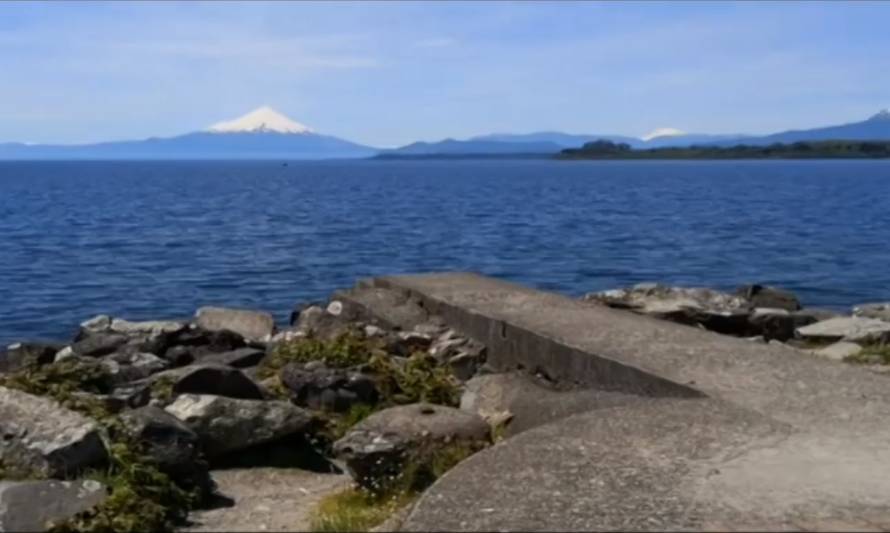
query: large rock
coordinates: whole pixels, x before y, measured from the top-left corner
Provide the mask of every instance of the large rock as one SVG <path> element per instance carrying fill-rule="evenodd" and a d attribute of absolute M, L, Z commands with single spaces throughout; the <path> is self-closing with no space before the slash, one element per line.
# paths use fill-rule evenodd
<path fill-rule="evenodd" d="M 878 319 L 859 317 L 838 317 L 816 323 L 797 329 L 797 334 L 805 339 L 822 340 L 843 340 L 862 343 L 883 342 L 890 341 L 890 323 Z"/>
<path fill-rule="evenodd" d="M 169 379 L 173 381 L 171 389 L 174 395 L 185 394 L 201 394 L 222 396 L 245 399 L 262 399 L 263 395 L 259 386 L 237 368 L 215 364 L 196 364 L 152 375 L 152 380 Z"/>
<path fill-rule="evenodd" d="M 86 356 L 97 357 L 108 355 L 115 352 L 128 343 L 129 339 L 126 335 L 115 333 L 96 332 L 90 334 L 74 343 L 71 347 L 75 354 Z"/>
<path fill-rule="evenodd" d="M 310 413 L 288 402 L 242 400 L 218 396 L 185 394 L 180 397 L 165 409 L 182 421 L 200 437 L 205 453 L 210 457 L 217 457 L 224 454 L 306 431 L 314 421 Z"/>
<path fill-rule="evenodd" d="M 265 356 L 265 351 L 257 348 L 246 347 L 230 351 L 207 355 L 201 358 L 201 363 L 205 364 L 209 363 L 229 366 L 237 368 L 247 368 L 257 366 Z"/>
<path fill-rule="evenodd" d="M 167 369 L 171 366 L 168 361 L 150 353 L 134 352 L 136 353 L 124 352 L 119 352 L 103 358 L 102 362 L 108 369 L 112 376 L 115 383 L 123 383 L 140 380 Z"/>
<path fill-rule="evenodd" d="M 883 302 L 881 303 L 873 303 L 858 305 L 853 308 L 853 312 L 854 316 L 878 319 L 890 322 L 890 302 Z"/>
<path fill-rule="evenodd" d="M 409 330 L 429 320 L 429 313 L 424 309 L 419 300 L 399 291 L 381 288 L 363 287 L 357 287 L 352 289 L 335 293 L 326 311 L 345 320 L 354 322 L 359 321 L 380 326 L 389 329 L 397 329 Z"/>
<path fill-rule="evenodd" d="M 202 307 L 196 313 L 196 324 L 201 328 L 212 331 L 227 330 L 235 332 L 248 339 L 259 340 L 272 335 L 275 328 L 274 318 L 268 313 L 249 310 L 214 307 Z"/>
<path fill-rule="evenodd" d="M 86 468 L 102 464 L 108 457 L 96 422 L 64 407 L 50 399 L 36 396 L 0 386 L 0 462 L 25 472 L 33 472 L 51 477 L 60 477 L 81 471 Z"/>
<path fill-rule="evenodd" d="M 121 421 L 128 434 L 142 444 L 146 454 L 154 460 L 162 471 L 166 473 L 182 486 L 198 487 L 209 493 L 213 485 L 207 469 L 207 464 L 201 459 L 199 436 L 177 417 L 156 406 L 146 406 L 121 414 Z"/>
<path fill-rule="evenodd" d="M 738 289 L 737 294 L 748 301 L 751 307 L 756 308 L 764 308 L 783 309 L 790 312 L 796 311 L 801 309 L 800 303 L 796 296 L 789 291 L 774 287 L 753 284 L 742 287 Z"/>
<path fill-rule="evenodd" d="M 318 362 L 312 362 L 304 365 L 292 363 L 287 365 L 281 370 L 279 375 L 282 384 L 291 391 L 291 398 L 296 404 L 318 410 L 345 412 L 353 405 L 358 403 L 373 404 L 378 400 L 379 394 L 372 376 L 351 370 L 329 368 Z"/>
<path fill-rule="evenodd" d="M 106 487 L 97 481 L 91 480 L 63 481 L 47 480 L 35 481 L 0 481 L 0 531 L 18 531 L 39 532 L 46 531 L 54 524 L 59 524 L 81 512 L 86 511 L 102 503 L 107 496 Z"/>
<path fill-rule="evenodd" d="M 340 335 L 349 331 L 353 328 L 353 324 L 344 318 L 340 316 L 330 313 L 325 309 L 318 306 L 310 306 L 294 312 L 295 319 L 293 323 L 295 331 L 303 335 L 310 335 L 316 338 L 323 339 L 333 339 Z M 335 305 L 333 309 L 338 309 Z"/>
<path fill-rule="evenodd" d="M 699 325 L 707 329 L 721 333 L 743 336 L 755 335 L 748 320 L 749 303 L 745 298 L 704 288 L 671 287 L 653 283 L 641 283 L 629 289 L 618 289 L 586 294 L 584 300 L 604 304 L 610 307 L 629 310 L 658 318 L 689 325 Z"/>
<path fill-rule="evenodd" d="M 367 488 L 378 489 L 386 485 L 388 480 L 397 479 L 407 462 L 431 460 L 437 449 L 450 444 L 464 444 L 471 447 L 482 446 L 490 441 L 490 426 L 481 418 L 475 414 L 448 407 L 423 403 L 419 403 L 386 409 L 370 416 L 357 424 L 341 439 L 334 444 L 334 452 L 345 460 L 350 474 L 358 483 Z"/>
<path fill-rule="evenodd" d="M 108 326 L 111 331 L 131 336 L 149 336 L 179 332 L 188 326 L 183 322 L 175 321 L 141 321 L 135 322 L 122 319 L 113 319 Z"/>
<path fill-rule="evenodd" d="M 54 361 L 55 354 L 64 347 L 54 343 L 28 342 L 11 344 L 5 351 L 0 351 L 0 373 L 13 372 L 25 366 L 34 364 L 39 365 L 48 364 Z"/>

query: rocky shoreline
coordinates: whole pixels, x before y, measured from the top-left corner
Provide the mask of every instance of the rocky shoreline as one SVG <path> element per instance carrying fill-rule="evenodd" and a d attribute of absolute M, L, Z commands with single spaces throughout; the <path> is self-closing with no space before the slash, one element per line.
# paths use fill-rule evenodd
<path fill-rule="evenodd" d="M 218 488 L 210 472 L 236 463 L 245 468 L 262 468 L 284 456 L 292 468 L 345 469 L 355 485 L 319 506 L 310 527 L 325 530 L 372 526 L 404 505 L 457 462 L 499 440 L 508 430 L 513 413 L 497 402 L 479 400 L 487 382 L 498 377 L 486 364 L 486 347 L 436 316 L 408 293 L 362 285 L 333 294 L 328 302 L 296 308 L 287 326 L 279 329 L 270 313 L 212 307 L 200 308 L 191 321 L 131 321 L 102 315 L 83 321 L 70 343 L 20 342 L 0 351 L 0 529 L 83 531 L 177 529 L 189 525 L 189 511 L 239 503 Z M 732 294 L 707 289 L 641 284 L 632 287 L 587 294 L 584 301 L 765 343 L 779 344 L 819 357 L 861 365 L 881 374 L 890 371 L 890 304 L 865 304 L 846 314 L 803 307 L 797 296 L 778 288 L 748 284 Z M 336 504 L 357 499 L 364 505 L 380 507 L 379 516 L 361 523 L 339 521 Z"/>

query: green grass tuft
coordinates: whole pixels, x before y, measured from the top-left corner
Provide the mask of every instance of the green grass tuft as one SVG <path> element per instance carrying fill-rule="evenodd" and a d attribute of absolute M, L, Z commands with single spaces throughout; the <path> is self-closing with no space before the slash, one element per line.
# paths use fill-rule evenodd
<path fill-rule="evenodd" d="M 264 379 L 276 374 L 282 368 L 290 363 L 297 363 L 301 364 L 313 361 L 320 361 L 330 368 L 345 368 L 365 364 L 377 353 L 382 353 L 382 346 L 380 342 L 375 340 L 365 339 L 352 332 L 343 334 L 332 340 L 327 341 L 310 337 L 306 337 L 279 344 L 272 351 L 262 362 L 257 374 L 260 379 Z"/>
<path fill-rule="evenodd" d="M 367 531 L 381 524 L 395 512 L 413 501 L 417 495 L 413 493 L 400 493 L 388 495 L 375 494 L 359 488 L 350 488 L 324 498 L 318 505 L 313 513 L 310 524 L 311 531 L 318 532 L 341 532 L 345 531 L 360 532 Z"/>
<path fill-rule="evenodd" d="M 890 344 L 875 344 L 866 346 L 858 353 L 843 359 L 847 362 L 855 364 L 890 364 Z"/>
<path fill-rule="evenodd" d="M 475 443 L 455 442 L 450 444 L 423 447 L 421 452 L 415 452 L 404 466 L 400 475 L 385 487 L 374 491 L 353 487 L 324 498 L 312 513 L 310 529 L 316 532 L 367 531 L 381 524 L 395 512 L 414 501 L 421 492 L 461 461 L 485 447 L 485 443 Z"/>

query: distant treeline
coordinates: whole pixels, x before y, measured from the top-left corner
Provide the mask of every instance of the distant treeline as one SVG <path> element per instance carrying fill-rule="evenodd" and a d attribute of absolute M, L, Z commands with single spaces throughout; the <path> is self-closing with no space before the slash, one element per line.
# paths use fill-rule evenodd
<path fill-rule="evenodd" d="M 764 146 L 755 146 L 751 145 L 670 147 L 649 149 L 633 149 L 630 145 L 603 140 L 585 143 L 581 148 L 564 149 L 555 157 L 563 159 L 750 159 L 789 158 L 797 159 L 814 158 L 890 158 L 890 141 L 829 141 L 797 142 L 789 144 L 778 143 Z"/>

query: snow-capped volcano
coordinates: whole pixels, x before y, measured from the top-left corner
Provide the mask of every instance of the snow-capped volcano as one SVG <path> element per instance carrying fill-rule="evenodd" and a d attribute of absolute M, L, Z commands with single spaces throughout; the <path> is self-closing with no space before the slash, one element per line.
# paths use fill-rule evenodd
<path fill-rule="evenodd" d="M 643 136 L 640 138 L 644 141 L 649 141 L 656 138 L 661 137 L 666 137 L 681 136 L 686 134 L 685 132 L 675 128 L 665 127 L 667 128 L 658 128 Z"/>
<path fill-rule="evenodd" d="M 214 133 L 280 133 L 293 134 L 314 133 L 310 128 L 291 119 L 267 106 L 264 106 L 233 120 L 220 122 L 209 127 L 206 131 Z"/>

